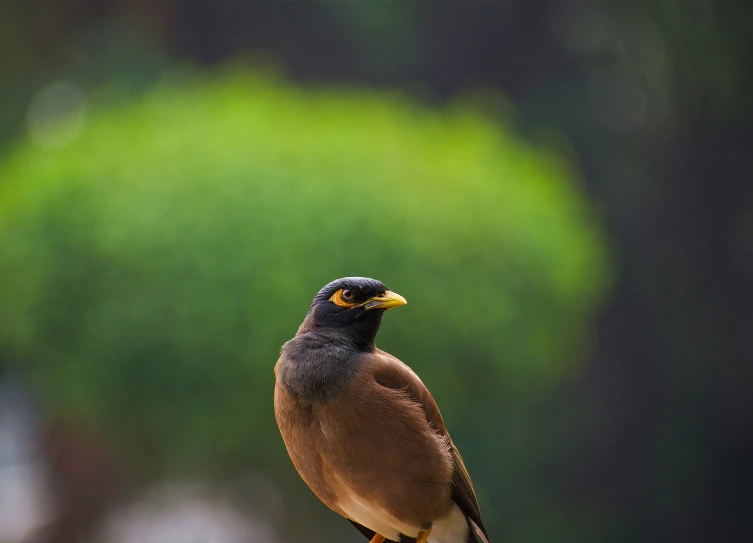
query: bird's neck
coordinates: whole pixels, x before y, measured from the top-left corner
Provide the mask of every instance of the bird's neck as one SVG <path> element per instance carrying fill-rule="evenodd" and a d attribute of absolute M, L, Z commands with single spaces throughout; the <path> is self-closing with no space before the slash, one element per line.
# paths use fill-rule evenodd
<path fill-rule="evenodd" d="M 277 379 L 288 391 L 300 401 L 307 402 L 325 402 L 338 396 L 352 384 L 353 377 L 363 359 L 361 350 L 354 346 L 352 342 L 340 334 L 323 331 L 313 331 L 297 335 L 283 345 L 281 356 L 276 367 Z"/>
<path fill-rule="evenodd" d="M 309 313 L 297 331 L 296 337 L 305 334 L 314 334 L 320 337 L 329 338 L 336 342 L 350 343 L 357 349 L 364 352 L 372 352 L 375 348 L 375 339 L 380 327 L 383 311 L 376 310 L 365 313 L 363 318 L 358 319 L 343 326 L 329 324 L 325 326 L 318 323 L 315 314 Z"/>

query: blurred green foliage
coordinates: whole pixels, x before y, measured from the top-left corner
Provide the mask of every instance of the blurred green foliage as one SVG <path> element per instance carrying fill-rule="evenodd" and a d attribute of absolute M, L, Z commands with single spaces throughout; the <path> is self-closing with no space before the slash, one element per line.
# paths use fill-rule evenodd
<path fill-rule="evenodd" d="M 273 367 L 281 344 L 294 334 L 318 288 L 339 275 L 376 276 L 409 300 L 409 305 L 386 316 L 378 344 L 413 366 L 433 391 L 474 476 L 494 482 L 477 486 L 495 489 L 526 472 L 547 449 L 530 450 L 535 408 L 551 388 L 575 375 L 583 362 L 587 325 L 608 283 L 608 269 L 600 226 L 566 162 L 553 152 L 533 147 L 472 104 L 459 102 L 439 110 L 418 105 L 397 94 L 354 89 L 296 87 L 270 74 L 236 68 L 208 75 L 193 74 L 167 79 L 139 98 L 115 104 L 95 100 L 81 135 L 61 149 L 48 149 L 24 141 L 9 151 L 0 173 L 0 346 L 28 376 L 51 410 L 87 421 L 104 430 L 125 462 L 159 471 L 231 471 L 250 466 L 291 470 L 272 416 Z"/>

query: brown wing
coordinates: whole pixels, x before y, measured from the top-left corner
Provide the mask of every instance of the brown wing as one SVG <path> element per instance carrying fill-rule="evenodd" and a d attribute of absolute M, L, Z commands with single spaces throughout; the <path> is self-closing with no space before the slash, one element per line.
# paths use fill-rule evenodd
<path fill-rule="evenodd" d="M 411 368 L 395 357 L 377 348 L 378 362 L 375 367 L 374 378 L 383 386 L 397 390 L 403 390 L 410 398 L 421 406 L 428 422 L 438 434 L 447 438 L 454 466 L 452 482 L 452 498 L 459 507 L 469 521 L 469 529 L 476 532 L 485 542 L 489 543 L 489 538 L 480 516 L 480 510 L 472 482 L 461 457 L 449 435 L 436 402 L 427 388 Z M 476 527 L 474 531 L 471 523 Z"/>

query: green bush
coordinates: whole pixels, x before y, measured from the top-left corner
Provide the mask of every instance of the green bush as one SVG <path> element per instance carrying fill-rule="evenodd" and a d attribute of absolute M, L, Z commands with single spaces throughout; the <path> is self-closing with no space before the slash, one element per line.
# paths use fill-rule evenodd
<path fill-rule="evenodd" d="M 521 436 L 547 390 L 576 374 L 583 362 L 587 326 L 606 285 L 605 251 L 598 223 L 565 163 L 552 152 L 535 148 L 475 108 L 458 103 L 439 110 L 421 106 L 393 93 L 351 89 L 301 88 L 257 72 L 237 70 L 160 85 L 139 98 L 118 105 L 95 103 L 82 133 L 65 148 L 50 150 L 25 141 L 9 151 L 0 171 L 0 348 L 23 370 L 49 409 L 99 425 L 126 459 L 178 470 L 234 470 L 244 466 L 290 470 L 272 415 L 273 367 L 281 344 L 293 335 L 316 291 L 329 280 L 346 275 L 373 275 L 407 298 L 409 305 L 387 315 L 378 344 L 412 365 L 432 389 L 474 473 L 486 475 L 485 487 L 494 492 L 507 475 L 498 457 L 526 457 L 528 444 Z"/>

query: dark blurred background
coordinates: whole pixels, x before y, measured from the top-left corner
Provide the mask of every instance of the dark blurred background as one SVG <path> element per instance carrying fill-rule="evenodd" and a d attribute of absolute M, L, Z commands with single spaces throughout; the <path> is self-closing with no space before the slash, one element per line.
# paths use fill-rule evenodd
<path fill-rule="evenodd" d="M 302 539 L 358 541 L 361 536 L 317 501 L 294 473 L 275 428 L 271 410 L 272 370 L 279 345 L 294 333 L 316 289 L 338 275 L 376 275 L 412 303 L 385 319 L 380 345 L 411 364 L 434 392 L 477 487 L 492 539 L 498 542 L 753 542 L 753 63 L 753 2 L 736 0 L 417 2 L 98 1 L 2 2 L 0 9 L 0 542 L 282 542 Z"/>

